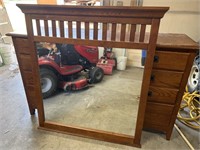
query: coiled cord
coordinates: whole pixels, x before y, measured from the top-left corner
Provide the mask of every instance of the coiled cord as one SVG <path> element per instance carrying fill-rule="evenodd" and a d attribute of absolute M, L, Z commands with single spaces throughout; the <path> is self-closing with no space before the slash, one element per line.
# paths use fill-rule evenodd
<path fill-rule="evenodd" d="M 192 128 L 197 130 L 200 129 L 200 107 L 199 109 L 200 104 L 199 97 L 200 99 L 200 94 L 196 91 L 195 91 L 192 93 L 188 92 L 188 88 L 186 86 L 186 90 L 183 96 L 181 105 L 177 116 L 178 120 L 185 124 L 186 125 Z"/>

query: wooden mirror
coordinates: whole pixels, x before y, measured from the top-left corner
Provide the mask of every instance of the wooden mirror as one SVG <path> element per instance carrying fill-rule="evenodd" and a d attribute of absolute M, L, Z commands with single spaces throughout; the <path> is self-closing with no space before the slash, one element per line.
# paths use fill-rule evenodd
<path fill-rule="evenodd" d="M 112 54 L 109 49 L 87 46 L 64 44 L 59 44 L 41 43 L 39 49 L 39 44 L 37 44 L 39 55 L 38 59 L 40 71 L 40 79 L 41 83 L 45 116 L 45 120 L 62 124 L 66 124 L 72 126 L 77 126 L 110 132 L 129 135 L 135 135 L 135 130 L 139 101 L 141 90 L 141 85 L 143 77 L 143 68 L 129 66 L 125 68 L 127 57 L 123 56 L 124 54 L 131 55 L 132 49 L 118 49 L 114 48 L 112 49 L 113 53 Z M 103 72 L 98 75 L 98 79 L 101 79 L 101 75 L 105 74 L 100 82 L 94 82 L 94 74 L 99 71 L 103 68 Z M 56 52 L 49 55 L 49 47 L 54 47 Z M 71 73 L 71 66 L 72 69 L 80 67 L 81 71 L 79 73 L 79 69 L 75 72 Z M 114 56 L 106 58 L 104 51 L 109 51 L 106 55 L 112 55 Z M 91 55 L 96 59 L 93 65 L 91 61 Z M 121 56 L 116 58 L 113 54 L 119 55 Z M 90 54 L 90 56 L 83 56 L 83 54 Z M 138 54 L 142 52 L 137 49 Z M 98 61 L 97 52 L 100 58 Z M 60 72 L 61 67 L 64 71 Z M 85 51 L 82 54 L 80 50 Z M 132 63 L 136 63 L 135 59 Z M 118 66 L 111 66 L 116 65 Z"/>
<path fill-rule="evenodd" d="M 169 8 L 167 7 L 100 7 L 78 6 L 41 5 L 35 5 L 19 4 L 17 5 L 25 15 L 27 30 L 27 39 L 21 36 L 24 40 L 24 49 L 21 47 L 22 55 L 18 57 L 23 57 L 24 63 L 23 61 L 19 64 L 22 69 L 22 76 L 31 114 L 34 114 L 36 108 L 37 109 L 39 118 L 39 128 L 42 129 L 71 134 L 110 142 L 123 144 L 132 146 L 141 147 L 140 142 L 143 125 L 145 111 L 151 72 L 153 62 L 160 21 L 160 20 Z M 85 45 L 102 47 L 119 48 L 142 49 L 147 51 L 147 55 L 144 69 L 144 73 L 142 82 L 136 123 L 134 135 L 130 135 L 99 130 L 77 126 L 73 126 L 45 120 L 45 115 L 41 90 L 38 62 L 35 43 L 38 42 L 61 43 L 79 45 Z M 99 22 L 102 27 L 99 31 L 98 26 Z M 81 24 L 85 26 L 82 33 Z M 147 33 L 147 28 L 151 32 Z M 40 25 L 42 21 L 44 25 Z M 65 28 L 66 22 L 67 24 L 67 28 Z M 15 45 L 15 47 L 19 47 L 19 45 Z"/>

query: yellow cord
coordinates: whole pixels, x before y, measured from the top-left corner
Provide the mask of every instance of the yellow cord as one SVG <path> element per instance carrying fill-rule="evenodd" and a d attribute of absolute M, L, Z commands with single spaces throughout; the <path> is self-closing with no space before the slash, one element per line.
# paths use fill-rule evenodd
<path fill-rule="evenodd" d="M 200 99 L 200 94 L 196 91 L 192 93 L 190 93 L 189 94 L 188 89 L 186 86 L 186 90 L 183 96 L 181 105 L 177 116 L 178 120 L 185 124 L 186 125 L 194 129 L 200 129 L 200 107 L 199 109 L 200 104 L 199 97 Z"/>

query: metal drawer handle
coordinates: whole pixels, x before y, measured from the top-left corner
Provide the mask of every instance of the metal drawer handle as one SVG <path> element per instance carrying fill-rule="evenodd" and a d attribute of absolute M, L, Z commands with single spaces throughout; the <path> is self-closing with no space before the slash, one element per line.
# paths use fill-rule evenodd
<path fill-rule="evenodd" d="M 152 91 L 149 91 L 148 94 L 148 96 L 152 96 L 153 92 L 152 94 Z"/>
<path fill-rule="evenodd" d="M 153 81 L 155 80 L 155 75 L 151 75 L 150 80 Z"/>
<path fill-rule="evenodd" d="M 159 62 L 159 56 L 154 56 L 154 62 L 157 62 L 155 63 Z"/>

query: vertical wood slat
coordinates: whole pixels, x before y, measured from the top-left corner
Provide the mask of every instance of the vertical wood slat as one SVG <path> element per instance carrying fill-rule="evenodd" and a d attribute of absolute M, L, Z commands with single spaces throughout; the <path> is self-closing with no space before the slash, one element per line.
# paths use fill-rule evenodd
<path fill-rule="evenodd" d="M 125 41 L 126 29 L 126 24 L 122 24 L 121 27 L 120 41 Z"/>
<path fill-rule="evenodd" d="M 140 31 L 140 35 L 139 42 L 144 42 L 145 34 L 146 26 L 147 25 L 143 24 L 142 23 Z"/>
<path fill-rule="evenodd" d="M 73 34 L 72 36 L 72 29 L 73 31 L 72 26 L 72 21 L 68 21 L 68 37 L 71 38 L 72 38 Z"/>
<path fill-rule="evenodd" d="M 81 38 L 81 22 L 77 21 L 76 24 L 76 30 L 77 38 Z"/>
<path fill-rule="evenodd" d="M 93 39 L 96 40 L 98 39 L 98 22 L 94 22 L 94 26 L 93 35 Z"/>
<path fill-rule="evenodd" d="M 112 27 L 111 36 L 111 40 L 114 41 L 116 40 L 116 23 L 112 23 Z"/>
<path fill-rule="evenodd" d="M 49 36 L 48 21 L 49 20 L 44 20 L 45 33 L 45 36 Z"/>
<path fill-rule="evenodd" d="M 41 31 L 40 24 L 40 20 L 38 19 L 36 19 L 36 23 L 37 31 L 38 36 L 41 36 Z"/>
<path fill-rule="evenodd" d="M 64 21 L 59 21 L 60 31 L 60 37 L 64 37 Z"/>
<path fill-rule="evenodd" d="M 85 22 L 85 39 L 89 39 L 89 22 Z"/>
<path fill-rule="evenodd" d="M 52 33 L 53 37 L 56 36 L 57 36 L 56 31 L 56 21 L 54 20 L 52 20 Z"/>
<path fill-rule="evenodd" d="M 130 38 L 130 41 L 134 41 L 135 39 L 136 25 L 135 24 L 131 24 Z"/>
<path fill-rule="evenodd" d="M 102 36 L 102 40 L 106 40 L 107 36 L 107 23 L 103 23 L 103 29 Z"/>

